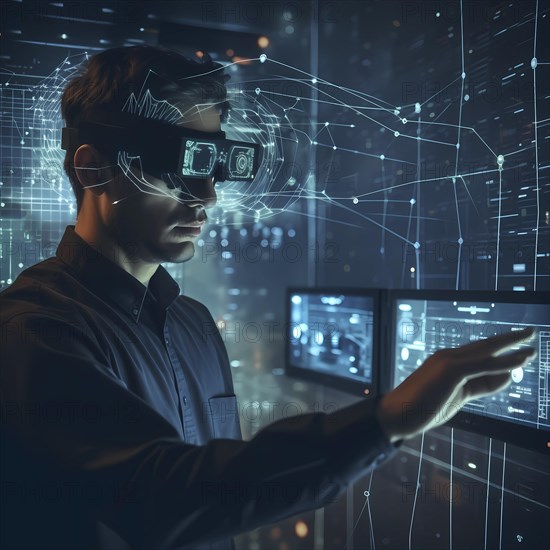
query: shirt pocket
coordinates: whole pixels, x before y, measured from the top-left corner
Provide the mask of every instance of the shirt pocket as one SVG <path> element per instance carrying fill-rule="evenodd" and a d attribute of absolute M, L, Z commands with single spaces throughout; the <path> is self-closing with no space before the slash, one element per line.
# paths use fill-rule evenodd
<path fill-rule="evenodd" d="M 242 439 L 236 395 L 231 395 L 210 397 L 208 401 L 210 421 L 213 437 L 217 439 Z"/>

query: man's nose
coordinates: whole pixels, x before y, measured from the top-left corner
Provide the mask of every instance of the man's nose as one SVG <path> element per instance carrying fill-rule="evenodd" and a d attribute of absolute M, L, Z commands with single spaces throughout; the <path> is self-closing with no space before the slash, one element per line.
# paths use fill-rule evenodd
<path fill-rule="evenodd" d="M 206 179 L 196 180 L 186 183 L 187 193 L 186 192 L 187 197 L 182 197 L 186 204 L 190 206 L 202 206 L 205 208 L 210 208 L 216 205 L 217 201 L 217 195 L 215 189 L 215 184 L 212 177 Z"/>

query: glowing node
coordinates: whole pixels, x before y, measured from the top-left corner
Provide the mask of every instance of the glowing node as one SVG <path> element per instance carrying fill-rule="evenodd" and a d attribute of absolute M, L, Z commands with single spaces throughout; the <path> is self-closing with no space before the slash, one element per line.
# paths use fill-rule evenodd
<path fill-rule="evenodd" d="M 461 78 L 464 80 L 466 78 L 466 74 L 464 71 L 461 75 Z"/>
<path fill-rule="evenodd" d="M 436 12 L 435 16 L 437 17 L 435 18 L 439 18 L 441 14 L 439 13 L 441 12 Z"/>
<path fill-rule="evenodd" d="M 403 118 L 402 121 L 403 124 L 407 124 L 408 120 L 405 118 Z"/>
<path fill-rule="evenodd" d="M 420 103 L 417 102 L 415 105 L 415 113 L 417 114 L 421 112 L 421 107 Z"/>
<path fill-rule="evenodd" d="M 370 496 L 370 492 L 367 490 L 364 491 L 364 496 L 368 498 Z"/>
<path fill-rule="evenodd" d="M 261 90 L 258 86 L 255 90 L 255 92 L 258 96 L 260 94 Z"/>
<path fill-rule="evenodd" d="M 317 83 L 317 79 L 315 78 L 314 78 L 310 81 L 314 84 L 315 84 Z"/>
<path fill-rule="evenodd" d="M 267 57 L 267 55 L 265 54 L 261 54 L 259 58 L 260 62 L 263 63 L 266 61 Z"/>
<path fill-rule="evenodd" d="M 467 101 L 465 102 L 469 101 L 470 97 L 469 94 L 466 94 L 464 97 L 464 101 Z"/>
<path fill-rule="evenodd" d="M 497 163 L 499 167 L 503 167 L 502 166 L 504 162 L 504 156 L 502 155 L 498 155 L 497 158 Z"/>
<path fill-rule="evenodd" d="M 337 146 L 333 146 L 333 150 L 336 150 L 337 148 Z"/>
<path fill-rule="evenodd" d="M 400 112 L 398 109 L 395 109 L 394 111 L 394 115 L 398 116 Z"/>
<path fill-rule="evenodd" d="M 511 371 L 511 375 L 513 382 L 518 383 L 522 381 L 524 374 L 523 368 L 521 367 L 517 367 L 519 368 L 514 369 Z"/>
<path fill-rule="evenodd" d="M 354 204 L 358 204 L 359 201 L 357 197 L 355 197 L 352 199 L 353 203 Z"/>
<path fill-rule="evenodd" d="M 415 204 L 416 202 L 417 201 L 413 198 L 411 198 L 409 202 L 410 202 L 411 206 Z"/>
<path fill-rule="evenodd" d="M 397 131 L 395 131 L 394 134 L 395 137 L 397 137 L 401 134 Z"/>
<path fill-rule="evenodd" d="M 459 149 L 460 147 L 460 143 L 457 143 L 455 147 L 457 148 L 455 149 Z"/>
<path fill-rule="evenodd" d="M 329 122 L 326 122 L 324 123 L 325 127 L 329 125 Z"/>
<path fill-rule="evenodd" d="M 452 177 L 452 183 L 455 184 L 456 184 L 456 177 Z"/>
<path fill-rule="evenodd" d="M 536 57 L 533 57 L 531 61 L 531 67 L 533 70 L 537 67 L 538 61 Z"/>
<path fill-rule="evenodd" d="M 381 154 L 380 157 L 381 160 L 384 160 L 385 159 L 385 155 L 383 154 Z"/>
<path fill-rule="evenodd" d="M 461 244 L 459 245 L 463 244 L 464 240 L 463 242 L 463 238 L 459 238 L 457 242 L 459 243 L 457 244 Z"/>
<path fill-rule="evenodd" d="M 350 127 L 353 128 L 356 126 L 353 124 L 351 124 Z"/>
<path fill-rule="evenodd" d="M 420 244 L 419 242 L 415 242 L 414 244 L 414 248 L 416 249 L 420 248 Z"/>

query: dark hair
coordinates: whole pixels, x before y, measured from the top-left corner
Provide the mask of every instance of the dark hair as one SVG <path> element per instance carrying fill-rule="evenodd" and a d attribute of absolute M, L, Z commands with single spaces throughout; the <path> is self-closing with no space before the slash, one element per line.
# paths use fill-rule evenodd
<path fill-rule="evenodd" d="M 190 106 L 203 102 L 214 101 L 220 104 L 222 120 L 226 117 L 229 106 L 225 81 L 230 78 L 221 70 L 222 64 L 214 63 L 206 53 L 201 63 L 188 58 L 172 50 L 159 46 L 141 45 L 108 49 L 92 56 L 83 65 L 80 74 L 69 81 L 64 90 L 61 99 L 61 113 L 67 127 L 72 127 L 82 121 L 92 120 L 97 112 L 121 112 L 127 103 L 132 93 L 138 95 L 147 77 L 153 72 L 155 77 L 147 80 L 147 88 L 156 99 L 165 100 L 174 104 Z M 76 147 L 72 147 L 65 152 L 64 169 L 68 176 L 76 198 L 78 216 L 83 201 L 84 191 L 77 178 L 73 163 Z M 116 158 L 109 161 L 116 165 Z"/>

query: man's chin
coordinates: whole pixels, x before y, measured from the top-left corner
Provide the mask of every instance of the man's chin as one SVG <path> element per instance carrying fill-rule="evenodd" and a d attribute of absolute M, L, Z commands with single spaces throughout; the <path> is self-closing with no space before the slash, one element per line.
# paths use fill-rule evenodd
<path fill-rule="evenodd" d="M 174 246 L 178 248 L 177 252 L 171 250 L 166 254 L 166 258 L 163 262 L 177 263 L 181 263 L 186 262 L 190 260 L 194 257 L 195 253 L 195 246 L 194 242 L 190 240 L 185 241 L 180 243 Z"/>

